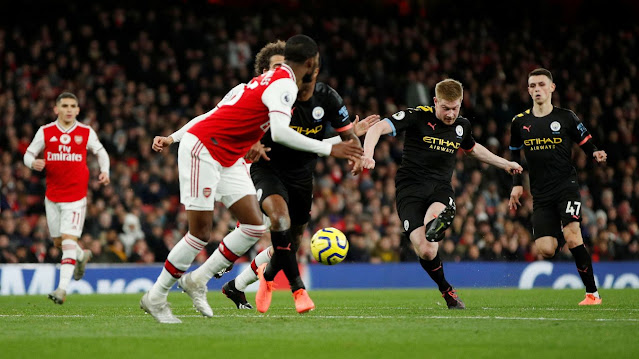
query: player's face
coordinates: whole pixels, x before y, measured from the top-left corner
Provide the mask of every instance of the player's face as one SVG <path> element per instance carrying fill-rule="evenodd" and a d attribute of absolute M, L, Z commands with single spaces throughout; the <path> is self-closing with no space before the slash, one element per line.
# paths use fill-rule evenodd
<path fill-rule="evenodd" d="M 69 123 L 75 120 L 75 119 L 79 113 L 79 107 L 77 101 L 73 99 L 69 98 L 64 98 L 58 103 L 54 109 L 55 114 L 57 115 L 60 120 L 66 123 Z"/>
<path fill-rule="evenodd" d="M 283 64 L 285 59 L 283 55 L 272 55 L 269 61 L 269 68 L 268 70 L 264 70 L 264 72 L 275 69 L 279 67 Z"/>
<path fill-rule="evenodd" d="M 303 83 L 299 88 L 297 99 L 302 101 L 306 101 L 311 98 L 315 88 L 315 86 L 317 81 L 317 77 L 319 73 L 319 68 L 316 68 L 316 69 L 311 77 L 311 82 L 307 83 Z"/>
<path fill-rule="evenodd" d="M 319 69 L 319 52 L 313 59 L 313 60 L 309 62 L 307 61 L 308 70 L 306 74 L 303 76 L 302 81 L 304 83 L 309 83 L 313 81 L 313 78 L 315 71 Z"/>
<path fill-rule="evenodd" d="M 542 104 L 550 100 L 551 96 L 555 89 L 555 85 L 547 76 L 543 75 L 537 75 L 529 77 L 528 82 L 528 91 L 531 97 L 536 104 Z"/>
<path fill-rule="evenodd" d="M 446 124 L 451 126 L 455 121 L 459 115 L 462 100 L 461 98 L 453 101 L 446 100 L 435 97 L 434 99 L 435 107 L 436 117 Z"/>

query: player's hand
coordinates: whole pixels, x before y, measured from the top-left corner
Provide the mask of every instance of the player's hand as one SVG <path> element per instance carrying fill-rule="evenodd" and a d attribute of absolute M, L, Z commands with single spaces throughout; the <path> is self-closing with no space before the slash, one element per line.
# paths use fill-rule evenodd
<path fill-rule="evenodd" d="M 362 160 L 361 158 L 358 160 L 354 160 L 356 161 L 350 160 L 348 162 L 350 166 L 351 164 L 351 174 L 354 176 L 360 175 L 363 169 Z"/>
<path fill-rule="evenodd" d="M 247 161 L 253 162 L 257 162 L 262 158 L 270 162 L 270 159 L 265 152 L 269 152 L 271 149 L 270 147 L 266 147 L 258 140 L 249 150 L 244 157 Z"/>
<path fill-rule="evenodd" d="M 522 166 L 517 163 L 518 162 L 509 161 L 506 166 L 505 168 L 506 172 L 507 172 L 512 175 L 518 174 L 522 174 L 523 173 L 523 169 Z"/>
<path fill-rule="evenodd" d="M 169 136 L 168 137 L 160 136 L 155 136 L 153 141 L 152 148 L 154 151 L 158 152 L 162 152 L 165 147 L 169 147 L 174 141 L 173 137 Z"/>
<path fill-rule="evenodd" d="M 606 162 L 607 158 L 607 155 L 605 151 L 601 150 L 593 152 L 593 156 L 598 163 L 601 163 Z"/>
<path fill-rule="evenodd" d="M 32 162 L 32 169 L 38 171 L 42 171 L 45 167 L 46 164 L 44 160 L 42 159 L 37 159 Z"/>
<path fill-rule="evenodd" d="M 351 140 L 341 142 L 332 146 L 330 155 L 337 158 L 348 159 L 354 161 L 358 161 L 363 154 L 363 150 L 358 140 L 356 143 L 353 139 L 349 139 Z"/>
<path fill-rule="evenodd" d="M 99 182 L 98 183 L 100 184 L 107 185 L 110 183 L 110 179 L 108 174 L 104 172 L 103 172 L 99 174 L 98 178 Z"/>
<path fill-rule="evenodd" d="M 362 167 L 368 169 L 374 169 L 375 167 L 375 161 L 373 158 L 369 157 L 362 157 Z"/>
<path fill-rule="evenodd" d="M 520 199 L 523 193 L 523 186 L 514 186 L 511 192 L 510 198 L 509 201 L 509 208 L 512 209 L 517 209 L 518 206 L 521 206 Z"/>
<path fill-rule="evenodd" d="M 364 120 L 360 121 L 357 114 L 354 123 L 353 121 L 354 128 L 354 132 L 357 137 L 361 137 L 375 124 L 380 121 L 380 116 L 375 114 L 376 115 L 371 115 L 365 118 Z"/>

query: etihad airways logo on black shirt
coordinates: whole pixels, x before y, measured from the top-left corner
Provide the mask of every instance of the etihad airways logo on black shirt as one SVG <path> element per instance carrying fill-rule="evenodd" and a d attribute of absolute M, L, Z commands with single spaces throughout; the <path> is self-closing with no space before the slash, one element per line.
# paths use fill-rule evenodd
<path fill-rule="evenodd" d="M 460 148 L 460 143 L 452 141 L 450 141 L 440 138 L 428 136 L 424 136 L 423 141 L 427 144 L 429 144 L 429 149 L 440 151 L 448 153 L 454 153 Z"/>
<path fill-rule="evenodd" d="M 300 133 L 306 136 L 319 133 L 322 129 L 324 125 L 319 125 L 313 128 L 309 128 L 301 126 L 291 126 L 289 127 L 293 129 L 299 133 Z"/>
<path fill-rule="evenodd" d="M 560 144 L 564 141 L 559 137 L 553 137 L 551 138 L 547 137 L 545 138 L 533 138 L 524 140 L 524 144 L 530 151 L 549 150 L 554 150 L 558 144 Z"/>

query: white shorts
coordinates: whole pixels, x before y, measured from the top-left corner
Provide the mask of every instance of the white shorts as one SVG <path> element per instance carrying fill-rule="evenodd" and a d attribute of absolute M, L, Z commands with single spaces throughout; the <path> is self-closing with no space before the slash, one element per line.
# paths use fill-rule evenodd
<path fill-rule="evenodd" d="M 178 153 L 178 162 L 181 202 L 187 210 L 206 211 L 213 211 L 215 201 L 220 201 L 228 208 L 244 196 L 249 195 L 255 195 L 256 191 L 245 160 L 241 158 L 230 167 L 224 167 L 212 157 L 207 149 L 195 135 L 187 132 L 180 142 Z"/>
<path fill-rule="evenodd" d="M 73 202 L 53 202 L 45 197 L 45 207 L 46 215 L 50 236 L 53 238 L 59 238 L 63 234 L 74 236 L 79 238 L 82 233 L 85 220 L 86 208 L 87 201 L 86 197 L 80 200 Z"/>

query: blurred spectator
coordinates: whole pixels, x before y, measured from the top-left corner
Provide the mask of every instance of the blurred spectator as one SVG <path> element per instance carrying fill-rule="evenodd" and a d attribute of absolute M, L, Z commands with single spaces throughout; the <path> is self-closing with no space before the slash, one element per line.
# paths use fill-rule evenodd
<path fill-rule="evenodd" d="M 141 229 L 140 219 L 135 214 L 127 213 L 124 219 L 122 229 L 123 233 L 119 234 L 119 239 L 122 244 L 124 248 L 124 251 L 127 257 L 130 257 L 132 253 L 132 248 L 138 240 L 144 240 L 145 236 Z"/>
<path fill-rule="evenodd" d="M 290 9 L 285 3 L 276 12 L 268 4 L 249 0 L 252 6 L 235 7 L 231 1 L 213 6 L 205 2 L 173 2 L 155 16 L 146 16 L 146 12 L 109 3 L 86 7 L 42 5 L 48 16 L 36 27 L 28 25 L 31 11 L 11 11 L 11 17 L 0 23 L 0 180 L 0 264 L 22 261 L 57 263 L 61 258 L 48 236 L 42 200 L 44 176 L 25 167 L 20 159 L 38 127 L 52 120 L 49 113 L 57 94 L 68 89 L 77 93 L 82 111 L 78 120 L 93 127 L 111 156 L 112 185 L 101 189 L 93 179 L 89 185 L 88 204 L 82 247 L 93 250 L 93 262 L 164 262 L 168 252 L 186 232 L 185 210 L 179 203 L 179 184 L 176 174 L 176 149 L 156 155 L 149 147 L 154 135 L 167 135 L 219 101 L 228 88 L 249 80 L 254 55 L 265 43 L 300 31 L 314 37 L 321 47 L 322 69 L 319 77 L 340 92 L 352 117 L 379 113 L 383 118 L 406 106 L 430 105 L 434 83 L 448 76 L 462 81 L 465 91 L 461 114 L 471 120 L 475 139 L 497 154 L 507 159 L 511 117 L 531 107 L 525 82 L 520 81 L 533 67 L 548 66 L 557 69 L 554 105 L 573 108 L 609 155 L 607 166 L 597 166 L 575 145 L 575 163 L 581 185 L 584 240 L 595 260 L 638 260 L 639 157 L 638 45 L 639 29 L 629 16 L 638 12 L 633 2 L 623 2 L 627 8 L 615 8 L 615 23 L 606 23 L 605 8 L 579 12 L 581 22 L 551 21 L 560 15 L 549 11 L 545 30 L 540 32 L 522 7 L 521 22 L 493 21 L 489 4 L 451 4 L 459 21 L 445 21 L 415 12 L 400 18 L 394 1 L 360 8 L 357 16 L 318 11 L 302 1 Z M 416 261 L 395 210 L 394 178 L 403 148 L 402 138 L 383 136 L 375 150 L 376 170 L 351 177 L 346 162 L 320 157 L 315 170 L 315 187 L 311 219 L 303 243 L 319 228 L 333 226 L 343 229 L 351 242 L 348 261 Z M 539 259 L 531 235 L 532 200 L 526 196 L 516 213 L 507 209 L 507 198 L 511 188 L 510 177 L 461 154 L 452 180 L 459 212 L 439 251 L 443 260 L 531 261 Z M 211 243 L 197 260 L 203 260 L 236 223 L 224 207 L 216 207 Z M 97 162 L 89 157 L 90 178 L 96 178 Z M 268 243 L 258 243 L 246 256 L 253 256 Z M 556 260 L 572 259 L 566 248 Z M 439 3 L 434 1 L 426 15 L 436 10 Z M 241 18 L 242 25 L 224 19 Z M 541 1 L 541 8 L 555 2 Z M 416 2 L 406 2 L 415 11 Z"/>

